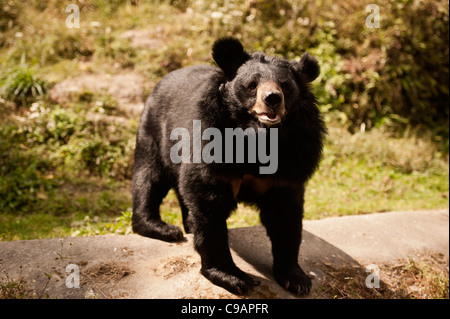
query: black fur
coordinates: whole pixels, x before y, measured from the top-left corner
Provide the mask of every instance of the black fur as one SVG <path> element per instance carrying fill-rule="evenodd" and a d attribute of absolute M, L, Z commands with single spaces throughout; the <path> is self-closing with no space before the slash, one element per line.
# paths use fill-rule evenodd
<path fill-rule="evenodd" d="M 226 220 L 240 201 L 252 202 L 260 208 L 262 221 L 272 242 L 273 268 L 275 278 L 279 284 L 295 293 L 306 294 L 310 291 L 311 281 L 298 265 L 298 256 L 301 240 L 304 194 L 305 185 L 316 169 L 321 158 L 323 141 L 326 130 L 309 85 L 319 74 L 318 62 L 306 52 L 299 62 L 266 56 L 262 53 L 246 53 L 238 40 L 226 38 L 216 41 L 213 47 L 213 56 L 220 69 L 210 66 L 195 66 L 174 71 L 163 78 L 157 85 L 147 101 L 138 130 L 133 179 L 133 230 L 138 234 L 167 241 L 178 241 L 183 239 L 182 230 L 162 221 L 159 212 L 159 205 L 171 187 L 175 189 L 181 206 L 185 231 L 194 233 L 194 245 L 201 257 L 202 266 L 201 273 L 212 282 L 234 293 L 244 293 L 256 283 L 254 279 L 240 270 L 233 262 L 228 245 Z M 278 171 L 272 175 L 259 175 L 258 164 L 181 163 L 175 165 L 170 158 L 170 150 L 175 141 L 169 140 L 170 132 L 177 127 L 187 128 L 192 135 L 193 120 L 202 120 L 202 128 L 215 127 L 222 131 L 226 128 L 266 127 L 250 111 L 255 104 L 256 94 L 252 82 L 272 81 L 282 87 L 285 101 L 286 114 L 278 126 Z M 273 181 L 270 187 L 262 194 L 257 192 L 252 185 L 243 182 L 236 198 L 230 181 L 234 179 L 243 181 L 245 176 L 257 177 L 262 181 Z"/>

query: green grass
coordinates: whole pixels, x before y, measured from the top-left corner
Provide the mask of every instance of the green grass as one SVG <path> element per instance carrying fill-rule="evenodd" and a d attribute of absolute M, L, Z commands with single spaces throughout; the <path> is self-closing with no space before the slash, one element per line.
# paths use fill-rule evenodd
<path fill-rule="evenodd" d="M 40 194 L 37 200 L 25 207 L 21 206 L 17 209 L 4 208 L 0 214 L 0 240 L 9 240 L 62 237 L 75 235 L 81 236 L 111 233 L 130 233 L 128 227 L 130 222 L 129 213 L 131 202 L 130 186 L 129 182 L 119 183 L 99 178 L 87 178 L 76 180 L 59 180 L 59 186 L 47 192 Z"/>
<path fill-rule="evenodd" d="M 339 128 L 331 128 L 329 139 L 325 149 L 323 162 L 318 172 L 309 183 L 306 196 L 306 218 L 315 219 L 331 216 L 400 210 L 407 210 L 441 208 L 448 207 L 449 185 L 449 171 L 446 159 L 442 159 L 437 147 L 432 143 L 430 137 L 405 137 L 395 138 L 380 129 L 353 135 Z"/>

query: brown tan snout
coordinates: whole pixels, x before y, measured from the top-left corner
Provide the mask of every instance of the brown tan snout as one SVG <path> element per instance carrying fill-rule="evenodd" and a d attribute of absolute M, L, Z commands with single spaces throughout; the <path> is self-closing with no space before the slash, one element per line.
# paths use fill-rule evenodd
<path fill-rule="evenodd" d="M 254 106 L 251 111 L 258 119 L 262 123 L 268 126 L 274 125 L 280 123 L 282 118 L 285 114 L 286 110 L 283 92 L 279 85 L 274 82 L 268 81 L 260 84 L 257 89 L 257 93 L 256 102 Z"/>

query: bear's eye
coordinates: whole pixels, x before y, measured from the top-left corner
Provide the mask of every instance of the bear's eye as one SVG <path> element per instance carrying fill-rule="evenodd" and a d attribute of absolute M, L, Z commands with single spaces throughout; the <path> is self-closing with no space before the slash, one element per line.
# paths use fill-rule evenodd
<path fill-rule="evenodd" d="M 256 89 L 258 84 L 256 81 L 253 81 L 249 83 L 247 87 L 248 89 L 248 90 L 252 91 Z"/>

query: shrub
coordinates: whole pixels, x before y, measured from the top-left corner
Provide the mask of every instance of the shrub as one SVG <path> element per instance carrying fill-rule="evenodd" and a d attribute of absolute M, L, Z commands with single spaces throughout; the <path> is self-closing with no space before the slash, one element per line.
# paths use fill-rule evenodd
<path fill-rule="evenodd" d="M 103 177 L 114 177 L 119 179 L 131 177 L 132 169 L 132 158 L 134 147 L 134 128 L 117 127 L 118 124 L 114 124 L 92 120 L 88 118 L 89 111 L 76 113 L 58 106 L 51 108 L 35 102 L 27 115 L 26 121 L 12 134 L 36 152 L 47 158 L 52 167 L 77 174 L 87 172 L 93 175 Z"/>
<path fill-rule="evenodd" d="M 31 208 L 43 198 L 46 196 L 45 194 L 56 186 L 54 181 L 44 176 L 41 172 L 48 169 L 48 163 L 44 159 L 27 154 L 24 150 L 24 144 L 25 142 L 23 138 L 15 138 L 16 126 L 0 126 L 0 211 L 25 211 Z"/>

